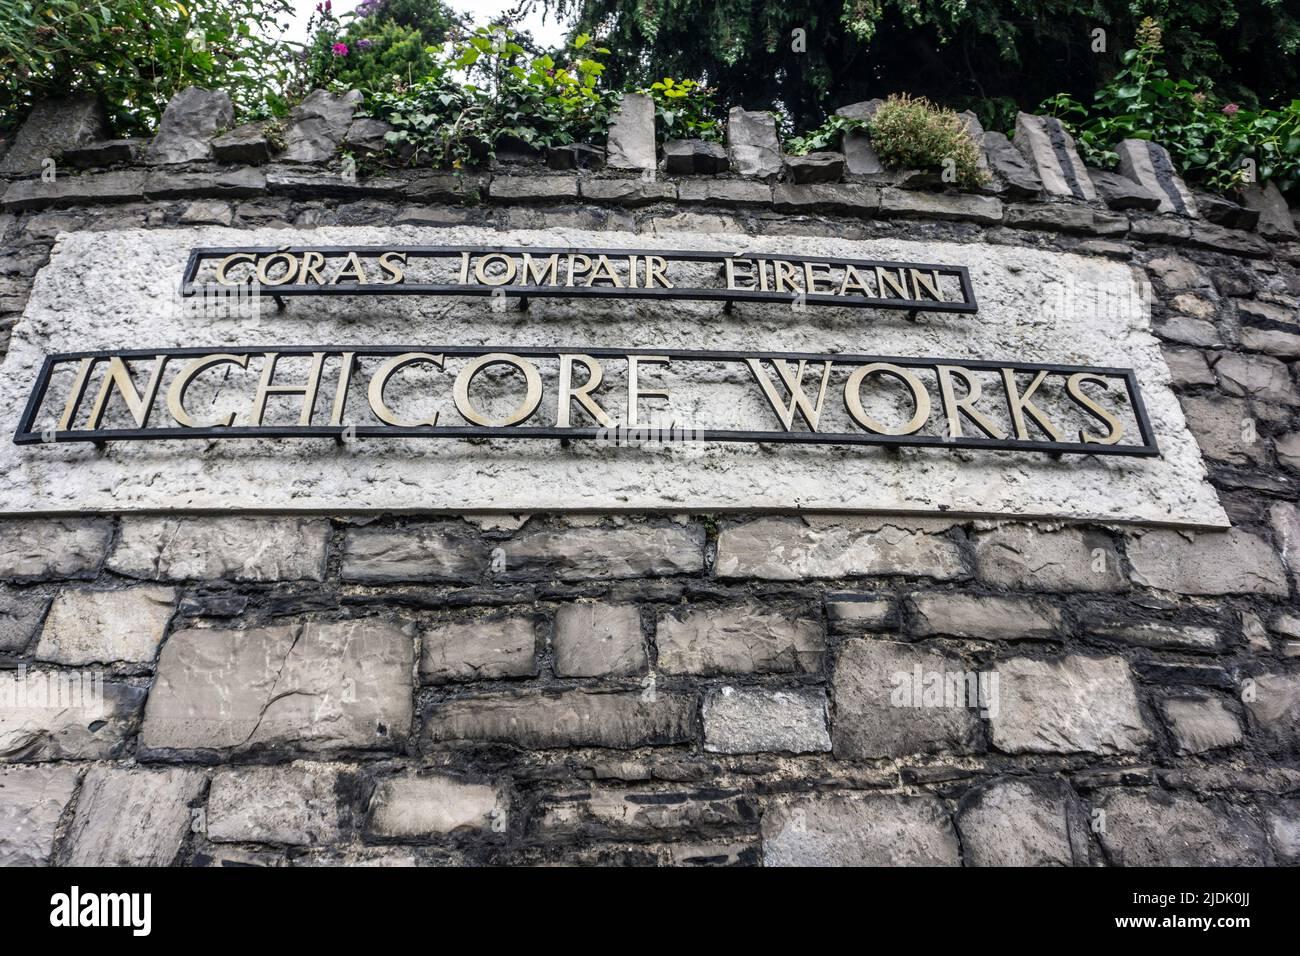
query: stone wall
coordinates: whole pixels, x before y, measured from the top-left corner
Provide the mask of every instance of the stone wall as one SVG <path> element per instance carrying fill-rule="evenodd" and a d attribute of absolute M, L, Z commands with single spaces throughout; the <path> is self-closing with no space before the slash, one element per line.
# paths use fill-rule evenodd
<path fill-rule="evenodd" d="M 1121 865 L 1300 862 L 1300 390 L 1300 245 L 1278 196 L 1260 190 L 1250 210 L 1204 194 L 1174 203 L 1169 181 L 1141 184 L 1153 163 L 1131 158 L 1126 177 L 1086 171 L 1045 121 L 1025 116 L 1017 149 L 992 133 L 984 139 L 995 182 L 983 192 L 940 191 L 924 175 L 875 169 L 863 158 L 784 162 L 742 116 L 726 173 L 715 152 L 671 145 L 657 170 L 556 170 L 528 158 L 470 175 L 396 171 L 352 177 L 334 161 L 240 165 L 216 162 L 210 144 L 219 127 L 157 145 L 87 143 L 81 121 L 69 153 L 102 167 L 47 179 L 14 161 L 0 201 L 0 309 L 7 329 L 21 320 L 30 284 L 62 232 L 182 226 L 471 224 L 489 227 L 905 238 L 1064 250 L 1131 263 L 1154 282 L 1154 329 L 1232 529 L 1198 534 L 1149 527 L 803 515 L 144 516 L 5 519 L 0 525 L 0 664 L 31 693 L 0 700 L 0 862 L 245 864 L 392 863 L 885 863 Z M 972 706 L 927 706 L 931 675 L 969 675 L 990 694 Z M 93 691 L 94 706 L 52 706 L 35 695 L 58 683 Z M 918 673 L 917 700 L 899 698 L 892 674 Z"/>

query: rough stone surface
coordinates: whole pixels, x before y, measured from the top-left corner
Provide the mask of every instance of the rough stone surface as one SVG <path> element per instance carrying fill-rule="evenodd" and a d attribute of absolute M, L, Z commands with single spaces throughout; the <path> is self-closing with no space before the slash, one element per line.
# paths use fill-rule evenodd
<path fill-rule="evenodd" d="M 870 137 L 864 129 L 848 130 L 843 137 L 841 147 L 845 157 L 847 174 L 852 177 L 877 177 L 884 173 L 884 167 L 870 142 Z M 870 120 L 883 102 L 878 98 L 841 107 L 835 111 L 837 115 L 859 120 Z"/>
<path fill-rule="evenodd" d="M 103 562 L 113 531 L 110 521 L 95 519 L 54 519 L 45 521 L 23 520 L 0 522 L 0 579 L 18 581 L 52 578 L 84 578 L 93 576 Z"/>
<path fill-rule="evenodd" d="M 438 683 L 531 676 L 537 673 L 534 621 L 531 615 L 493 616 L 468 621 L 446 622 L 431 626 L 423 631 L 420 670 L 421 679 L 427 683 Z"/>
<path fill-rule="evenodd" d="M 285 150 L 282 159 L 291 162 L 316 163 L 330 160 L 347 135 L 352 123 L 355 110 L 360 106 L 363 98 L 359 91 L 353 90 L 340 94 L 317 89 L 292 109 L 284 136 Z"/>
<path fill-rule="evenodd" d="M 175 606 L 175 590 L 163 587 L 141 586 L 115 591 L 103 591 L 77 588 L 62 590 L 51 605 L 35 654 L 37 660 L 69 665 L 116 662 L 149 663 L 153 661 Z"/>
<path fill-rule="evenodd" d="M 1285 596 L 1288 592 L 1285 569 L 1268 543 L 1256 535 L 1235 528 L 1225 532 L 1191 535 L 1169 530 L 1150 530 L 1130 537 L 1127 548 L 1133 583 L 1165 591 L 1197 595 L 1252 593 Z"/>
<path fill-rule="evenodd" d="M 937 522 L 892 522 L 888 519 L 772 518 L 725 525 L 719 534 L 715 573 L 722 577 L 792 580 L 892 573 L 949 580 L 966 576 L 958 543 L 943 534 L 944 525 Z"/>
<path fill-rule="evenodd" d="M 97 97 L 90 95 L 62 99 L 37 101 L 9 148 L 0 158 L 0 175 L 20 175 L 42 172 L 47 160 L 59 160 L 63 152 L 106 137 L 105 117 Z"/>
<path fill-rule="evenodd" d="M 61 816 L 72 796 L 79 774 L 79 768 L 65 765 L 56 767 L 0 767 L 0 866 L 9 867 L 43 866 L 49 863 L 57 827 Z"/>
<path fill-rule="evenodd" d="M 145 146 L 143 139 L 124 139 L 92 141 L 80 146 L 63 150 L 63 160 L 78 168 L 102 167 L 133 162 Z"/>
<path fill-rule="evenodd" d="M 596 692 L 581 690 L 458 699 L 436 705 L 425 722 L 425 739 L 432 743 L 478 742 L 501 742 L 532 749 L 584 746 L 624 748 L 681 743 L 693 737 L 696 705 L 694 695 L 654 690 L 653 685 L 645 692 Z"/>
<path fill-rule="evenodd" d="M 669 175 L 721 174 L 729 171 L 730 163 L 726 150 L 719 144 L 696 139 L 668 140 L 663 147 L 665 172 Z"/>
<path fill-rule="evenodd" d="M 785 157 L 784 162 L 786 175 L 791 182 L 798 184 L 837 182 L 842 178 L 845 172 L 845 157 L 843 153 L 835 152 L 818 152 L 802 155 Z"/>
<path fill-rule="evenodd" d="M 242 581 L 321 580 L 324 574 L 325 552 L 330 533 L 328 520 L 288 517 L 225 517 L 135 518 L 124 521 L 108 565 L 113 571 L 127 576 L 155 580 L 231 580 Z"/>
<path fill-rule="evenodd" d="M 1250 409 L 1246 401 L 1217 396 L 1211 397 L 1187 396 L 1182 401 L 1188 424 L 1204 455 L 1209 459 L 1240 465 L 1252 462 L 1263 463 L 1267 458 L 1267 447 L 1260 438 Z"/>
<path fill-rule="evenodd" d="M 1133 209 L 1154 210 L 1161 204 L 1162 199 L 1143 185 L 1126 176 L 1090 167 L 1087 172 L 1100 198 L 1110 209 L 1117 210 Z"/>
<path fill-rule="evenodd" d="M 1258 231 L 1264 236 L 1276 239 L 1295 239 L 1298 234 L 1297 228 L 1288 208 L 1286 201 L 1275 184 L 1270 181 L 1262 186 L 1250 186 L 1243 192 L 1243 201 L 1246 207 L 1259 212 Z"/>
<path fill-rule="evenodd" d="M 1047 193 L 1052 196 L 1089 202 L 1096 201 L 1097 195 L 1087 172 L 1076 151 L 1073 138 L 1058 120 L 1051 117 L 1035 116 L 1021 112 L 1017 116 L 1014 144 L 1034 167 Z"/>
<path fill-rule="evenodd" d="M 1300 800 L 1293 799 L 1281 802 L 1278 808 L 1268 814 L 1268 825 L 1279 862 L 1293 864 L 1300 861 Z"/>
<path fill-rule="evenodd" d="M 1220 647 L 1222 643 L 1219 631 L 1212 627 L 1198 626 L 1183 626 L 1160 623 L 1136 623 L 1132 624 L 1097 624 L 1089 626 L 1090 632 L 1115 640 L 1142 646 L 1180 648 L 1211 651 Z"/>
<path fill-rule="evenodd" d="M 1193 195 L 1199 212 L 1207 221 L 1227 228 L 1247 231 L 1255 229 L 1259 222 L 1260 214 L 1258 210 L 1250 209 L 1219 195 L 1193 190 Z"/>
<path fill-rule="evenodd" d="M 508 803 L 495 785 L 471 782 L 441 774 L 392 776 L 379 781 L 370 800 L 366 828 L 373 836 L 389 839 L 422 839 L 476 831 L 505 832 L 508 825 Z"/>
<path fill-rule="evenodd" d="M 816 211 L 839 212 L 862 216 L 870 215 L 880 209 L 880 190 L 876 187 L 857 184 L 820 184 L 798 185 L 778 182 L 772 189 L 772 205 L 779 211 L 803 212 Z"/>
<path fill-rule="evenodd" d="M 1232 353 L 1222 356 L 1215 365 L 1215 371 L 1224 390 L 1230 394 L 1249 397 L 1259 400 L 1290 405 L 1300 405 L 1300 394 L 1293 385 L 1285 363 L 1265 356 Z"/>
<path fill-rule="evenodd" d="M 1158 198 L 1158 212 L 1174 214 L 1195 218 L 1199 216 L 1197 204 L 1191 192 L 1178 175 L 1172 159 L 1164 147 L 1148 140 L 1124 139 L 1114 147 L 1119 157 L 1119 172 L 1130 180 L 1141 185 L 1144 189 Z"/>
<path fill-rule="evenodd" d="M 837 794 L 824 796 L 787 798 L 767 806 L 762 819 L 763 857 L 765 866 L 926 866 L 959 865 L 960 847 L 948 813 L 935 798 L 885 795 Z"/>
<path fill-rule="evenodd" d="M 1103 236 L 1122 235 L 1128 231 L 1128 220 L 1124 214 L 1096 209 L 1090 206 L 1070 203 L 1038 204 L 1018 203 L 1005 207 L 1004 220 L 1008 226 L 1057 232 L 1080 233 Z"/>
<path fill-rule="evenodd" d="M 1300 674 L 1273 671 L 1252 677 L 1252 693 L 1246 696 L 1245 705 L 1258 729 L 1257 734 L 1268 750 L 1283 752 L 1295 751 L 1300 745 Z"/>
<path fill-rule="evenodd" d="M 787 672 L 813 672 L 820 668 L 825 649 L 825 642 L 819 625 L 808 619 L 767 611 L 755 606 L 716 608 L 702 607 L 683 612 L 672 612 L 662 615 L 658 620 L 655 639 L 658 650 L 658 669 L 670 674 L 733 674 Z"/>
<path fill-rule="evenodd" d="M 636 605 L 613 605 L 604 603 L 580 602 L 563 606 L 556 611 L 553 641 L 554 663 L 556 675 L 570 677 L 627 676 L 643 672 L 648 664 L 641 628 L 640 613 Z"/>
<path fill-rule="evenodd" d="M 825 605 L 829 625 L 833 630 L 851 633 L 856 630 L 879 630 L 885 627 L 891 616 L 891 605 L 889 601 L 873 594 L 859 594 L 843 592 L 826 594 Z"/>
<path fill-rule="evenodd" d="M 652 574 L 664 575 L 696 573 L 703 568 L 703 539 L 698 529 L 673 526 L 636 525 L 627 527 L 575 529 L 560 531 L 543 530 L 524 533 L 500 545 L 504 566 L 500 576 L 512 580 L 528 580 L 556 577 L 567 580 L 597 580 L 635 577 Z"/>
<path fill-rule="evenodd" d="M 65 839 L 65 858 L 59 861 L 68 866 L 166 866 L 173 863 L 191 826 L 191 807 L 195 805 L 206 780 L 204 772 L 189 769 L 141 770 L 124 768 L 92 767 L 87 773 L 77 800 L 76 812 Z"/>
<path fill-rule="evenodd" d="M 914 595 L 908 602 L 913 634 L 920 636 L 942 635 L 964 638 L 1004 639 L 1051 639 L 1059 636 L 1062 628 L 1062 616 L 1056 608 L 1032 600 L 937 593 L 926 595 Z"/>
<path fill-rule="evenodd" d="M 1213 385 L 1216 381 L 1203 354 L 1195 349 L 1170 347 L 1162 349 L 1162 353 L 1170 370 L 1173 382 L 1177 386 Z M 1189 421 L 1189 425 L 1195 434 L 1195 424 Z"/>
<path fill-rule="evenodd" d="M 986 131 L 983 138 L 984 148 L 992 172 L 1007 198 L 1013 200 L 1034 198 L 1043 190 L 1042 181 L 1034 167 L 1003 133 L 996 131 Z"/>
<path fill-rule="evenodd" d="M 299 846 L 337 842 L 341 835 L 339 796 L 339 768 L 329 764 L 298 762 L 289 765 L 224 769 L 214 774 L 209 794 L 206 837 L 215 843 L 232 842 L 272 843 Z"/>
<path fill-rule="evenodd" d="M 534 821 L 534 829 L 545 835 L 572 835 L 591 837 L 619 835 L 642 836 L 685 830 L 749 824 L 755 814 L 752 800 L 727 790 L 690 790 L 675 788 L 670 790 L 656 789 L 594 789 L 562 794 L 546 801 L 539 809 Z"/>
<path fill-rule="evenodd" d="M 651 96 L 643 94 L 627 93 L 623 97 L 614 115 L 608 134 L 606 163 L 610 168 L 638 171 L 653 179 L 657 162 L 655 142 L 655 107 Z"/>
<path fill-rule="evenodd" d="M 965 864 L 972 866 L 1071 866 L 1088 864 L 1088 836 L 1083 816 L 1071 789 L 1059 781 L 1004 779 L 973 789 L 963 796 L 956 819 L 956 826 L 961 835 Z"/>
<path fill-rule="evenodd" d="M 983 581 L 1001 587 L 1048 591 L 1118 591 L 1125 587 L 1118 554 L 1113 539 L 1104 533 L 1075 528 L 1043 530 L 1034 526 L 1013 524 L 1000 526 L 976 535 L 974 545 L 978 577 Z"/>
<path fill-rule="evenodd" d="M 1267 841 L 1259 825 L 1242 809 L 1213 800 L 1201 802 L 1194 795 L 1156 791 L 1134 791 L 1120 790 L 1106 795 L 1100 802 L 1105 824 L 1097 834 L 1111 864 L 1124 866 L 1223 866 L 1262 865 L 1272 862 Z"/>
<path fill-rule="evenodd" d="M 702 711 L 705 751 L 730 754 L 763 752 L 799 754 L 831 751 L 831 741 L 827 726 L 827 702 L 825 692 L 819 689 L 776 690 L 724 686 L 710 692 L 705 698 Z"/>
<path fill-rule="evenodd" d="M 1294 504 L 1278 502 L 1272 505 L 1269 512 L 1271 524 L 1274 530 L 1278 547 L 1284 561 L 1291 568 L 1293 581 L 1300 589 L 1300 507 Z"/>
<path fill-rule="evenodd" d="M 978 749 L 978 720 L 969 697 L 965 677 L 970 670 L 960 658 L 942 651 L 885 640 L 854 638 L 841 643 L 832 686 L 835 714 L 833 726 L 834 754 L 841 759 L 869 759 L 951 751 L 961 753 Z M 929 700 L 921 693 L 926 687 L 939 688 L 938 695 Z M 960 686 L 948 683 L 960 676 Z"/>
<path fill-rule="evenodd" d="M 64 671 L 22 668 L 0 672 L 0 729 L 0 762 L 31 762 L 70 759 L 112 759 L 121 755 L 138 726 L 145 695 L 144 688 L 106 679 L 89 671 Z"/>
<path fill-rule="evenodd" d="M 233 106 L 228 93 L 189 87 L 172 96 L 165 110 L 158 129 L 145 154 L 146 161 L 155 164 L 175 164 L 212 158 L 211 141 L 220 129 L 231 127 L 234 117 Z"/>
<path fill-rule="evenodd" d="M 214 159 L 222 163 L 237 163 L 251 165 L 261 165 L 270 161 L 272 154 L 272 148 L 266 133 L 265 123 L 256 122 L 242 125 L 213 139 L 211 143 Z"/>
<path fill-rule="evenodd" d="M 727 145 L 733 168 L 741 175 L 767 179 L 777 176 L 782 171 L 782 156 L 774 119 L 771 114 L 759 111 L 747 111 L 735 106 L 729 113 L 727 131 Z"/>
<path fill-rule="evenodd" d="M 1192 699 L 1173 698 L 1163 702 L 1163 711 L 1180 753 L 1189 754 L 1198 754 L 1222 748 L 1235 746 L 1243 741 L 1242 731 L 1238 720 L 1218 698 Z"/>
<path fill-rule="evenodd" d="M 1151 743 L 1151 734 L 1142 719 L 1132 678 L 1122 657 L 1093 658 L 1080 655 L 1069 655 L 1059 660 L 1016 658 L 998 663 L 996 670 L 999 678 L 999 712 L 990 716 L 991 743 L 998 749 L 1008 753 L 1079 753 L 1117 754 L 1141 751 Z"/>
<path fill-rule="evenodd" d="M 1003 217 L 1003 206 L 1001 201 L 995 197 L 960 193 L 937 193 L 891 188 L 881 190 L 880 213 L 886 216 L 915 217 L 944 220 L 959 220 L 983 223 L 999 223 Z"/>
<path fill-rule="evenodd" d="M 488 567 L 489 557 L 486 549 L 471 539 L 462 527 L 439 525 L 416 524 L 400 529 L 349 528 L 345 535 L 342 574 L 343 580 L 363 582 L 400 581 L 472 581 Z"/>
<path fill-rule="evenodd" d="M 341 749 L 393 749 L 403 745 L 411 724 L 414 644 L 407 630 L 389 621 L 371 619 L 343 622 L 315 622 L 250 629 L 245 631 L 194 629 L 174 633 L 163 648 L 141 731 L 141 745 L 149 749 L 242 751 L 279 747 L 318 752 Z"/>
<path fill-rule="evenodd" d="M 33 589 L 18 589 L 0 585 L 0 653 L 20 653 L 26 648 L 39 627 L 50 604 L 49 595 Z"/>

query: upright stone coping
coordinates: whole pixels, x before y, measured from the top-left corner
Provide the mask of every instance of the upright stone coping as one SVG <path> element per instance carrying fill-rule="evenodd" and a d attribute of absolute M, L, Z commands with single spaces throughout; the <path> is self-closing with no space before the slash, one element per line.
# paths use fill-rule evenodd
<path fill-rule="evenodd" d="M 356 110 L 363 101 L 362 93 L 354 90 L 339 94 L 317 89 L 291 110 L 288 127 L 284 136 L 286 148 L 283 157 L 286 161 L 308 163 L 323 162 L 331 159 L 348 134 Z"/>
<path fill-rule="evenodd" d="M 646 178 L 654 179 L 657 162 L 655 135 L 655 106 L 652 98 L 645 94 L 630 93 L 624 95 L 615 114 L 608 134 L 606 164 L 612 169 L 628 170 Z"/>
<path fill-rule="evenodd" d="M 83 95 L 38 102 L 16 136 L 13 143 L 0 159 L 0 175 L 23 175 L 43 172 L 48 162 L 59 160 L 65 152 L 106 137 L 106 122 L 102 106 L 95 96 Z"/>
<path fill-rule="evenodd" d="M 1159 198 L 1158 212 L 1172 213 L 1193 218 L 1200 217 L 1197 205 L 1191 193 L 1177 173 L 1169 153 L 1164 147 L 1147 140 L 1125 139 L 1115 146 L 1119 159 L 1119 170 L 1121 174 L 1138 183 Z"/>
<path fill-rule="evenodd" d="M 782 154 L 774 117 L 769 113 L 758 111 L 749 111 L 736 107 L 729 111 L 727 134 L 727 142 L 733 168 L 741 175 L 769 179 L 778 176 L 782 170 Z"/>
<path fill-rule="evenodd" d="M 1017 117 L 1014 143 L 1027 160 L 1032 163 L 1047 193 L 1054 197 L 1092 202 L 1097 200 L 1096 192 L 1084 166 L 1078 155 L 1073 138 L 1057 118 L 1037 116 L 1021 112 Z"/>
<path fill-rule="evenodd" d="M 845 157 L 847 174 L 852 177 L 876 177 L 884 172 L 884 167 L 870 142 L 870 137 L 862 130 L 848 130 L 843 136 L 842 149 Z M 841 107 L 836 110 L 836 115 L 851 119 L 866 121 L 871 119 L 884 101 L 880 99 L 872 99 Z"/>
<path fill-rule="evenodd" d="M 210 91 L 190 86 L 173 96 L 166 107 L 157 133 L 146 152 L 146 161 L 152 164 L 165 165 L 212 158 L 211 141 L 220 131 L 233 125 L 234 117 L 233 104 L 228 94 L 223 91 Z"/>

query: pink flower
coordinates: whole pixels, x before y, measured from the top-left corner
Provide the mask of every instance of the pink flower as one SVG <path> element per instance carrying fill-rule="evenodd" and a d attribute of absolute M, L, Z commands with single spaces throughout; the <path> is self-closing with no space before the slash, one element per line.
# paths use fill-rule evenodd
<path fill-rule="evenodd" d="M 1240 109 L 1239 105 L 1234 103 L 1229 103 L 1222 108 L 1223 114 L 1230 116 L 1235 115 Z"/>
<path fill-rule="evenodd" d="M 324 11 L 328 13 L 332 8 L 332 0 L 325 0 L 324 5 Z"/>
<path fill-rule="evenodd" d="M 334 55 L 344 57 L 348 55 L 349 51 L 347 44 L 339 42 L 341 43 L 335 43 L 331 48 Z"/>

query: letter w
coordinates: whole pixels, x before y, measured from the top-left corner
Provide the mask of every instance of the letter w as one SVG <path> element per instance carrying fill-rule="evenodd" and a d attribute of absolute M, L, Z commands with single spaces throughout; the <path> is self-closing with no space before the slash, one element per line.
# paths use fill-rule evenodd
<path fill-rule="evenodd" d="M 775 358 L 769 360 L 776 370 L 782 382 L 790 394 L 790 404 L 785 404 L 771 378 L 758 359 L 746 359 L 746 363 L 787 432 L 792 429 L 796 408 L 812 431 L 817 431 L 827 389 L 832 365 L 830 361 L 825 361 L 815 405 L 803 391 L 802 382 L 806 361 L 801 359 L 793 375 L 789 365 L 784 359 Z"/>

